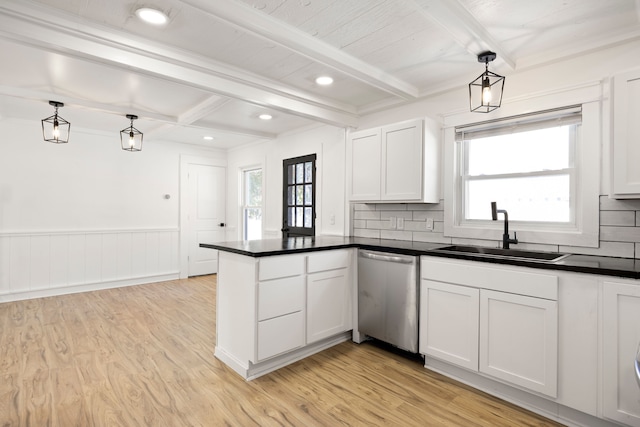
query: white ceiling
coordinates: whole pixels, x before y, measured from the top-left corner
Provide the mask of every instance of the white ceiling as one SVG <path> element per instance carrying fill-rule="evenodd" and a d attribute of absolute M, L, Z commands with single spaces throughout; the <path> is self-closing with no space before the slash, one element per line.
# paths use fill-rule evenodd
<path fill-rule="evenodd" d="M 465 85 L 484 70 L 475 57 L 487 49 L 499 54 L 491 69 L 503 75 L 640 37 L 640 0 L 180 0 L 3 0 L 0 4 L 0 51 L 4 60 L 0 77 L 0 118 L 38 120 L 52 114 L 48 99 L 66 103 L 59 113 L 76 127 L 115 132 L 129 124 L 124 114 L 137 114 L 136 127 L 145 133 L 146 142 L 155 138 L 227 149 L 320 122 L 355 127 L 361 114 Z M 142 6 L 159 8 L 170 16 L 169 24 L 161 28 L 142 24 L 133 12 Z M 330 88 L 316 85 L 315 77 L 327 74 L 336 80 Z M 256 118 L 265 111 L 274 117 L 268 122 Z M 214 141 L 203 141 L 205 135 L 215 136 Z"/>

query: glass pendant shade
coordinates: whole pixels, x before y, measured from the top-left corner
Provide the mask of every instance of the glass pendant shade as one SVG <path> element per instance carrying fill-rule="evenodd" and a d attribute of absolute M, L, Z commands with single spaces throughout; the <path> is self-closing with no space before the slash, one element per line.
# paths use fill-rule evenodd
<path fill-rule="evenodd" d="M 486 52 L 478 56 L 478 62 L 485 62 L 485 72 L 479 76 L 469 84 L 470 112 L 477 112 L 488 113 L 500 107 L 502 99 L 505 77 L 499 75 L 488 70 L 488 62 L 492 61 L 496 57 L 495 53 L 490 52 Z"/>
<path fill-rule="evenodd" d="M 59 144 L 68 142 L 70 131 L 70 123 L 58 115 L 58 108 L 64 106 L 63 102 L 49 101 L 49 104 L 55 107 L 55 114 L 46 118 L 41 121 L 42 127 L 43 139 L 48 142 Z"/>
<path fill-rule="evenodd" d="M 133 121 L 138 118 L 138 116 L 129 114 L 125 116 L 130 119 L 131 123 L 129 127 L 124 129 L 120 131 L 121 146 L 123 150 L 133 152 L 142 150 L 143 137 L 143 133 L 136 129 L 133 125 Z"/>

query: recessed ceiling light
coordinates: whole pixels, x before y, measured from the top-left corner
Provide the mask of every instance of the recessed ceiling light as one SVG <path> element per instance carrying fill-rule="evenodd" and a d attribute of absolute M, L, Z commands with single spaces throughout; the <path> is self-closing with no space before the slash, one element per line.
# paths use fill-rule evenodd
<path fill-rule="evenodd" d="M 159 10 L 150 8 L 143 7 L 145 8 L 138 8 L 135 12 L 139 19 L 147 23 L 158 26 L 162 26 L 168 23 L 168 16 L 163 12 Z"/>
<path fill-rule="evenodd" d="M 262 120 L 271 120 L 273 118 L 272 115 L 268 114 L 260 114 L 258 117 Z"/>
<path fill-rule="evenodd" d="M 328 76 L 318 76 L 315 80 L 318 85 L 322 85 L 324 86 L 331 85 L 333 82 L 334 81 L 332 77 Z"/>
<path fill-rule="evenodd" d="M 204 136 L 203 139 L 205 140 L 209 140 L 209 141 L 214 139 L 214 137 L 212 136 Z"/>

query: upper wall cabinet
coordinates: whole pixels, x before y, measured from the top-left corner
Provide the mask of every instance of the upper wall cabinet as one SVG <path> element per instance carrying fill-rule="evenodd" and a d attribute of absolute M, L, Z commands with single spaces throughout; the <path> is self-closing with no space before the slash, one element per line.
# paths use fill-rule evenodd
<path fill-rule="evenodd" d="M 418 119 L 390 125 L 379 128 L 355 132 L 350 135 L 350 200 L 364 202 L 388 202 L 439 203 L 439 143 L 440 127 L 435 121 Z"/>
<path fill-rule="evenodd" d="M 640 68 L 632 71 L 621 73 L 613 77 L 613 87 L 611 161 L 611 196 L 615 198 L 640 198 L 640 170 L 637 166 L 640 162 L 640 134 L 636 128 L 637 122 L 640 115 Z"/>

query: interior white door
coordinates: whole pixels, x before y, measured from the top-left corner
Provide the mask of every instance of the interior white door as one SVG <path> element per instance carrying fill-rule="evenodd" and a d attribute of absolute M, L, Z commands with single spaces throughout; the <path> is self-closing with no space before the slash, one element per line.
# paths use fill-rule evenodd
<path fill-rule="evenodd" d="M 187 223 L 189 239 L 188 258 L 188 276 L 193 276 L 217 273 L 217 265 L 218 251 L 199 247 L 199 243 L 213 243 L 225 240 L 225 200 L 226 168 L 217 166 L 198 164 L 189 164 L 187 177 L 188 183 L 188 202 Z"/>

